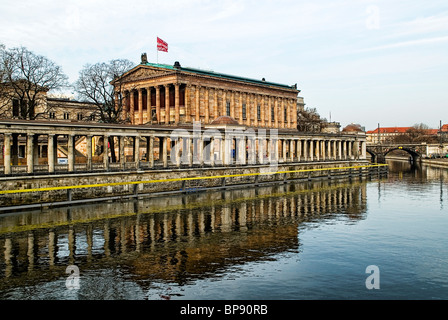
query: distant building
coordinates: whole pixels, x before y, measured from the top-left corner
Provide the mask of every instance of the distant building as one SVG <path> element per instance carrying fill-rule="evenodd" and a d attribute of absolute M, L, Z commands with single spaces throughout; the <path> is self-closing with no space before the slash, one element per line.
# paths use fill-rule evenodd
<path fill-rule="evenodd" d="M 32 111 L 28 111 L 26 117 L 24 117 L 21 108 L 30 108 L 26 106 L 27 100 L 20 100 L 20 98 L 14 94 L 12 90 L 2 92 L 0 99 L 0 119 L 27 119 L 57 121 L 69 121 L 73 122 L 80 121 L 84 122 L 97 121 L 95 115 L 97 108 L 93 103 L 77 101 L 69 98 L 55 97 L 48 95 L 48 91 L 43 88 L 36 94 L 35 105 Z"/>
<path fill-rule="evenodd" d="M 378 129 L 377 127 L 375 130 L 367 131 L 366 135 L 367 137 L 367 142 L 372 143 L 376 143 L 381 142 L 381 143 L 393 141 L 396 137 L 410 134 L 410 132 L 415 127 L 381 127 Z M 442 130 L 434 129 L 428 129 L 424 130 L 425 136 L 434 138 L 436 136 L 440 134 L 445 134 L 445 129 L 448 134 L 448 125 L 443 125 Z"/>
<path fill-rule="evenodd" d="M 381 143 L 389 141 L 393 139 L 394 137 L 405 134 L 411 127 L 381 127 L 378 129 L 377 127 L 375 130 L 371 130 L 366 132 L 367 140 L 368 143 L 377 143 L 381 142 Z"/>
<path fill-rule="evenodd" d="M 342 133 L 346 133 L 355 134 L 361 133 L 363 134 L 365 133 L 365 129 L 359 124 L 351 123 L 342 129 Z"/>

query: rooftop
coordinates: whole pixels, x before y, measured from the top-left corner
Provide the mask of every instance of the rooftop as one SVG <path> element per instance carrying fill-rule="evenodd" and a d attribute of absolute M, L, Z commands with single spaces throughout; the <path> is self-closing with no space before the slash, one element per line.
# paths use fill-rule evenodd
<path fill-rule="evenodd" d="M 241 81 L 254 84 L 261 85 L 273 86 L 282 88 L 287 89 L 293 89 L 297 90 L 297 85 L 289 85 L 272 82 L 265 81 L 264 78 L 261 80 L 254 79 L 238 76 L 221 73 L 216 72 L 209 70 L 205 70 L 193 68 L 185 67 L 181 67 L 177 61 L 174 65 L 161 64 L 146 62 L 141 64 L 152 67 L 168 69 L 174 71 L 178 71 L 192 73 L 200 75 L 210 76 L 215 77 L 232 80 Z"/>
<path fill-rule="evenodd" d="M 218 117 L 214 120 L 213 120 L 211 124 L 214 125 L 226 125 L 228 124 L 232 125 L 236 125 L 240 124 L 234 119 L 232 117 L 223 115 Z"/>

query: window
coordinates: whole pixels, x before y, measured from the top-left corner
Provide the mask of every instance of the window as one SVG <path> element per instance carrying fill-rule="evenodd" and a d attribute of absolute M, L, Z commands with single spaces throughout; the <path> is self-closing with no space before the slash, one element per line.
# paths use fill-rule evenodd
<path fill-rule="evenodd" d="M 275 112 L 274 107 L 271 107 L 271 121 L 275 121 Z"/>
<path fill-rule="evenodd" d="M 242 118 L 245 119 L 246 119 L 246 105 L 244 102 L 242 105 Z"/>
<path fill-rule="evenodd" d="M 260 120 L 261 120 L 261 106 L 259 105 L 257 105 L 257 119 Z"/>
<path fill-rule="evenodd" d="M 70 113 L 68 112 L 64 112 L 64 120 L 69 120 L 70 118 Z"/>
<path fill-rule="evenodd" d="M 229 116 L 230 116 L 230 101 L 226 101 L 226 115 Z"/>
<path fill-rule="evenodd" d="M 77 119 L 78 121 L 82 121 L 83 117 L 83 114 L 82 113 L 78 113 L 77 115 Z"/>
<path fill-rule="evenodd" d="M 19 105 L 19 101 L 17 99 L 13 99 L 12 104 L 13 102 L 13 107 L 12 112 L 13 112 L 12 116 L 15 117 L 19 117 L 20 111 Z"/>
<path fill-rule="evenodd" d="M 287 122 L 287 108 L 285 108 L 284 111 L 284 122 Z"/>
<path fill-rule="evenodd" d="M 90 116 L 90 120 L 93 121 L 95 121 L 95 115 L 93 112 Z"/>
<path fill-rule="evenodd" d="M 49 112 L 49 119 L 56 119 L 56 115 L 55 112 Z"/>

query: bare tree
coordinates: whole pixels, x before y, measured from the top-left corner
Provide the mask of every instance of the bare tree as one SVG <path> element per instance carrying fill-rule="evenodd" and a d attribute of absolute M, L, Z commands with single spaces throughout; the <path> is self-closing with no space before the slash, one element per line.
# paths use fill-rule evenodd
<path fill-rule="evenodd" d="M 423 123 L 419 123 L 406 130 L 406 132 L 391 138 L 389 142 L 398 143 L 420 143 L 424 142 L 429 143 L 437 143 L 437 135 L 431 134 L 431 130 L 429 126 Z"/>
<path fill-rule="evenodd" d="M 315 108 L 306 108 L 298 111 L 298 123 L 297 127 L 299 131 L 306 132 L 320 132 L 329 124 L 325 118 L 321 118 L 317 112 Z"/>
<path fill-rule="evenodd" d="M 47 91 L 61 89 L 68 86 L 67 76 L 63 72 L 61 68 L 52 61 L 45 57 L 34 53 L 23 47 L 17 47 L 19 48 L 5 49 L 0 50 L 0 60 L 1 78 L 0 90 L 3 102 L 3 109 L 13 107 L 12 116 L 24 119 L 34 120 L 42 116 L 46 117 L 49 111 L 45 101 Z"/>
<path fill-rule="evenodd" d="M 431 130 L 429 126 L 423 123 L 419 123 L 408 129 L 406 132 L 410 138 L 411 142 L 416 143 L 420 143 L 424 142 L 429 143 L 437 143 L 437 136 L 431 134 Z"/>
<path fill-rule="evenodd" d="M 115 87 L 110 84 L 111 81 L 133 67 L 134 65 L 131 61 L 124 59 L 116 59 L 106 63 L 97 63 L 93 65 L 88 64 L 80 72 L 79 77 L 75 85 L 75 89 L 82 100 L 93 102 L 96 106 L 96 114 L 100 122 L 107 123 L 121 123 L 126 121 L 126 119 L 121 119 L 121 115 L 123 107 L 123 97 L 121 97 L 120 86 Z"/>
<path fill-rule="evenodd" d="M 93 65 L 85 65 L 83 70 L 80 71 L 79 77 L 75 85 L 75 89 L 82 100 L 94 103 L 96 107 L 95 116 L 98 117 L 99 121 L 105 123 L 123 123 L 128 121 L 121 118 L 124 100 L 121 94 L 121 87 L 118 82 L 115 87 L 111 85 L 110 82 L 133 67 L 134 65 L 131 61 L 124 59 L 116 59 L 106 63 L 97 63 Z M 110 148 L 113 152 L 111 154 L 112 162 L 116 162 L 115 146 L 113 137 L 109 137 Z"/>
<path fill-rule="evenodd" d="M 2 64 L 0 62 L 0 118 L 4 118 L 6 114 L 6 110 L 9 103 L 9 101 L 5 85 L 6 79 L 6 74 Z M 0 57 L 2 57 L 4 53 L 5 47 L 3 44 L 0 44 Z"/>

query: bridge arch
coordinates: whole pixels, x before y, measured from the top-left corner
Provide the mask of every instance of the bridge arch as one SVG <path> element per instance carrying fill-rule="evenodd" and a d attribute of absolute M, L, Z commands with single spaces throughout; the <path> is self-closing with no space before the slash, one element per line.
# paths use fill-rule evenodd
<path fill-rule="evenodd" d="M 395 150 L 401 150 L 406 152 L 410 154 L 412 157 L 414 161 L 419 159 L 420 157 L 421 159 L 421 154 L 414 150 L 409 148 L 403 147 L 393 147 L 395 148 L 391 148 L 385 152 L 384 153 L 384 157 L 385 157 L 391 152 Z"/>
<path fill-rule="evenodd" d="M 375 163 L 377 162 L 378 158 L 378 154 L 371 150 L 372 149 L 366 148 L 366 152 L 370 154 L 372 158 L 372 162 Z"/>

